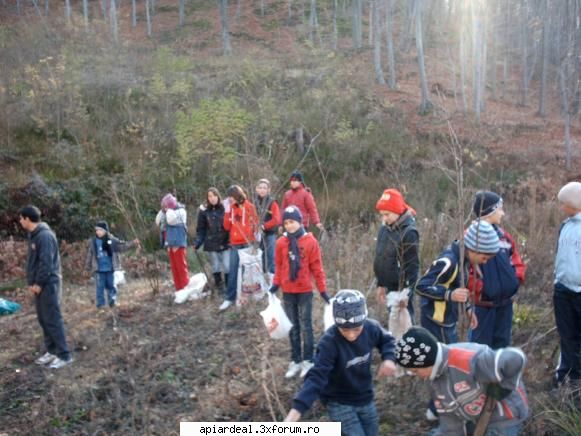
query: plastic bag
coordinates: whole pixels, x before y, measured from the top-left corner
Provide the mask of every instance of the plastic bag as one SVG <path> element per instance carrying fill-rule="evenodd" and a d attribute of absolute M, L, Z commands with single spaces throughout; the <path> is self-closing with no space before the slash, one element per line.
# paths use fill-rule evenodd
<path fill-rule="evenodd" d="M 204 273 L 199 273 L 190 277 L 188 284 L 185 288 L 175 292 L 175 296 L 174 303 L 181 304 L 188 300 L 197 300 L 202 298 L 208 294 L 203 292 L 205 286 L 207 282 L 207 279 Z"/>
<path fill-rule="evenodd" d="M 409 288 L 406 288 L 398 292 L 389 292 L 387 295 L 387 305 L 389 309 L 389 316 L 388 329 L 396 339 L 400 339 L 403 335 L 412 325 L 411 318 L 407 306 L 407 302 L 410 292 Z M 405 307 L 400 307 L 400 303 L 405 301 Z"/>
<path fill-rule="evenodd" d="M 271 338 L 276 339 L 282 339 L 287 338 L 292 326 L 292 325 L 283 308 L 280 300 L 273 293 L 269 293 L 269 303 L 265 310 L 261 311 L 260 314 L 263 319 L 264 323 Z"/>
<path fill-rule="evenodd" d="M 394 291 L 387 294 L 387 305 L 389 309 L 389 314 L 388 329 L 395 338 L 396 340 L 400 339 L 403 335 L 412 325 L 411 317 L 407 307 L 407 303 L 410 292 L 409 288 L 406 288 L 401 291 L 397 292 Z M 404 368 L 398 366 L 396 370 L 395 377 L 400 377 L 406 374 L 406 372 Z M 405 302 L 405 307 L 400 307 L 400 303 L 402 303 Z"/>
<path fill-rule="evenodd" d="M 335 323 L 333 315 L 333 308 L 334 298 L 332 298 L 329 304 L 325 304 L 323 318 L 324 325 L 324 329 L 325 331 L 332 327 Z"/>
<path fill-rule="evenodd" d="M 115 271 L 114 272 L 114 286 L 117 287 L 117 286 L 126 284 L 125 273 L 125 271 L 123 270 L 117 270 Z"/>
<path fill-rule="evenodd" d="M 6 315 L 13 314 L 17 312 L 21 309 L 21 305 L 17 303 L 1 298 L 0 299 L 0 315 Z"/>
<path fill-rule="evenodd" d="M 238 250 L 239 259 L 239 263 L 237 287 L 237 299 L 236 304 L 239 306 L 244 304 L 251 299 L 256 300 L 262 299 L 268 290 L 268 284 L 263 272 L 262 261 L 262 250 L 252 247 Z"/>

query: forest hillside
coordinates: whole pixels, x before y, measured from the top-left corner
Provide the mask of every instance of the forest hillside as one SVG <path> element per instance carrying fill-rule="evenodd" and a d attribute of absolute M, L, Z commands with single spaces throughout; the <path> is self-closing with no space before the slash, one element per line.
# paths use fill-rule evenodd
<path fill-rule="evenodd" d="M 580 180 L 581 6 L 577 0 L 474 0 L 132 0 L 0 1 L 0 296 L 23 304 L 21 312 L 0 318 L 3 339 L 0 351 L 0 434 L 174 434 L 181 420 L 230 421 L 282 420 L 300 383 L 283 379 L 289 348 L 287 341 L 269 341 L 258 314 L 266 302 L 219 314 L 217 296 L 174 306 L 166 253 L 159 249 L 159 233 L 153 222 L 163 195 L 171 191 L 188 208 L 190 236 L 194 236 L 197 210 L 211 185 L 223 192 L 236 182 L 252 193 L 258 179 L 268 178 L 279 201 L 292 171 L 301 170 L 317 201 L 325 231 L 313 230 L 321 244 L 330 293 L 353 287 L 368 295 L 371 315 L 386 323 L 386 311 L 375 302 L 372 263 L 379 220 L 374 207 L 384 188 L 397 187 L 417 212 L 423 271 L 469 221 L 473 193 L 483 188 L 501 193 L 507 214 L 504 224 L 515 238 L 528 269 L 526 282 L 519 290 L 513 325 L 513 343 L 524 348 L 529 360 L 525 377 L 533 412 L 525 427 L 527 434 L 580 434 L 581 417 L 567 393 L 553 390 L 552 376 L 559 352 L 552 307 L 553 264 L 559 223 L 564 219 L 557 206 L 556 193 L 566 181 Z M 63 313 L 76 359 L 74 364 L 54 374 L 33 364 L 42 344 L 32 299 L 24 285 L 25 233 L 18 225 L 18 210 L 29 202 L 37 205 L 60 240 L 64 272 Z M 99 314 L 94 307 L 94 284 L 82 277 L 86 244 L 98 219 L 106 219 L 117 237 L 142 240 L 143 250 L 128 252 L 123 261 L 129 283 L 121 289 L 118 308 Z M 431 427 L 423 418 L 426 387 L 420 380 L 405 378 L 376 384 L 382 434 L 423 434 Z M 191 273 L 200 272 L 208 260 L 188 254 Z M 315 301 L 315 335 L 322 333 L 322 302 Z M 305 420 L 327 419 L 319 405 Z"/>

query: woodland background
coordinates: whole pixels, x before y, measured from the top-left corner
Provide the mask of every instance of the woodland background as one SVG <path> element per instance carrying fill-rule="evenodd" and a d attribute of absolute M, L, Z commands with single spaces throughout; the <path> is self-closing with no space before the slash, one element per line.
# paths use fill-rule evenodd
<path fill-rule="evenodd" d="M 256 314 L 262 304 L 218 316 L 216 297 L 179 308 L 170 303 L 165 254 L 160 249 L 153 221 L 162 195 L 171 190 L 188 206 L 190 233 L 194 235 L 196 211 L 210 185 L 221 189 L 239 182 L 251 193 L 258 178 L 269 177 L 280 200 L 291 170 L 300 169 L 315 194 L 327 232 L 319 234 L 330 290 L 354 286 L 369 294 L 372 314 L 384 322 L 387 314 L 373 302 L 372 259 L 378 222 L 373 206 L 385 187 L 398 187 L 418 213 L 423 268 L 469 223 L 470 200 L 476 189 L 494 189 L 505 198 L 506 228 L 516 237 L 528 266 L 527 283 L 521 288 L 515 316 L 514 341 L 530 356 L 526 377 L 533 412 L 525 430 L 530 434 L 580 434 L 581 419 L 568 395 L 553 390 L 550 377 L 559 352 L 551 306 L 551 288 L 555 241 L 561 216 L 554 199 L 562 183 L 581 179 L 579 172 L 581 25 L 580 0 L 253 0 L 239 1 L 161 0 L 0 0 L 0 295 L 24 304 L 22 313 L 1 319 L 3 342 L 0 352 L 0 433 L 71 434 L 176 434 L 179 420 L 281 420 L 299 383 L 282 380 L 289 345 L 267 341 Z M 23 287 L 24 234 L 18 226 L 17 210 L 27 203 L 37 204 L 61 241 L 66 285 L 62 308 L 77 362 L 54 376 L 31 364 L 41 344 L 32 304 Z M 120 309 L 100 317 L 93 309 L 94 288 L 81 277 L 86 242 L 96 219 L 108 219 L 116 236 L 144 241 L 144 251 L 127 255 L 123 264 L 134 280 L 122 290 Z M 419 434 L 430 428 L 423 421 L 425 386 L 417 380 L 377 383 L 383 434 Z M 319 419 L 325 415 L 319 406 L 306 419 Z M 201 264 L 191 255 L 190 270 L 199 272 Z"/>

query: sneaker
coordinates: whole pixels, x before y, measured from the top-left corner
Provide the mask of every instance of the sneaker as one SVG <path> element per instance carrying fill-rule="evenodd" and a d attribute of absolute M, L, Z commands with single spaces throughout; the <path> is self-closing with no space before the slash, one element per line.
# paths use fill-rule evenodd
<path fill-rule="evenodd" d="M 308 372 L 314 365 L 314 363 L 310 361 L 303 361 L 301 364 L 301 370 L 300 377 L 303 378 L 305 377 Z"/>
<path fill-rule="evenodd" d="M 228 300 L 224 300 L 222 304 L 220 305 L 219 310 L 219 311 L 223 311 L 227 309 L 233 304 L 232 301 Z"/>
<path fill-rule="evenodd" d="M 438 416 L 434 414 L 434 412 L 430 409 L 428 408 L 426 411 L 425 416 L 428 421 L 433 422 L 434 422 L 439 420 Z"/>
<path fill-rule="evenodd" d="M 300 373 L 302 369 L 302 365 L 301 363 L 297 363 L 293 361 L 289 365 L 287 372 L 285 374 L 285 378 L 291 378 L 295 376 Z"/>
<path fill-rule="evenodd" d="M 59 358 L 55 356 L 55 358 L 52 362 L 48 367 L 51 369 L 58 369 L 63 367 L 73 362 L 72 358 L 67 359 L 69 360 L 64 360 Z"/>
<path fill-rule="evenodd" d="M 36 364 L 41 365 L 45 365 L 50 363 L 57 359 L 57 356 L 54 355 L 47 352 L 42 356 L 36 359 L 35 362 Z"/>

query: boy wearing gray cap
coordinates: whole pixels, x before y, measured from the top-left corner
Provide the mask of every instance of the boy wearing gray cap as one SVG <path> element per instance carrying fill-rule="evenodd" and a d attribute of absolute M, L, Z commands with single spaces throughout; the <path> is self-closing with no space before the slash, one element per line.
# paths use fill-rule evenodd
<path fill-rule="evenodd" d="M 381 355 L 382 362 L 378 370 L 378 378 L 395 374 L 394 338 L 374 320 L 367 318 L 368 313 L 365 297 L 357 290 L 340 290 L 333 300 L 333 314 L 335 325 L 329 328 L 319 342 L 314 367 L 307 373 L 302 389 L 294 398 L 292 407 L 284 421 L 296 422 L 312 405 L 318 397 L 326 405 L 328 413 L 332 421 L 341 423 L 341 435 L 377 436 L 379 420 L 374 400 L 371 366 L 373 348 L 377 348 Z"/>

